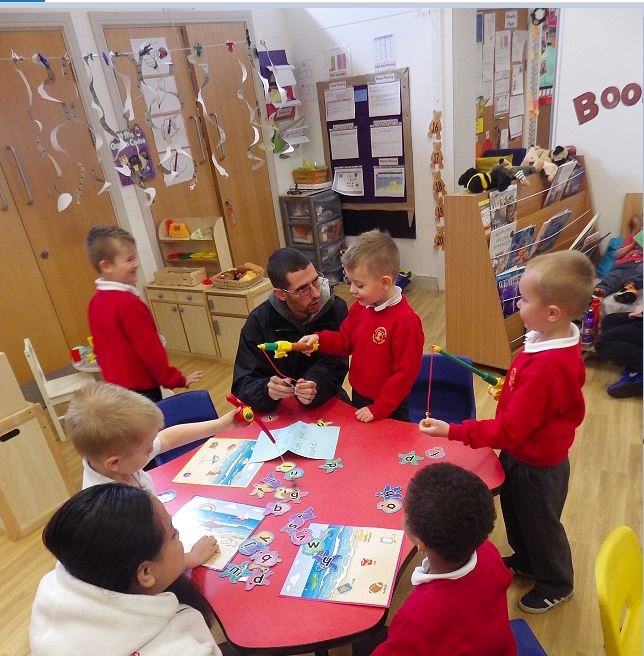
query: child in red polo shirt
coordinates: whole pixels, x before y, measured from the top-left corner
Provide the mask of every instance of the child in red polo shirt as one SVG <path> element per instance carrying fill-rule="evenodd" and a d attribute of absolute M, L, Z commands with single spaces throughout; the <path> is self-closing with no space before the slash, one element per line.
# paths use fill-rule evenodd
<path fill-rule="evenodd" d="M 339 332 L 327 331 L 305 336 L 299 340 L 312 348 L 319 341 L 319 351 L 328 355 L 345 356 L 352 355 L 348 378 L 352 388 L 352 403 L 357 409 L 355 415 L 359 421 L 366 422 L 387 417 L 409 422 L 407 396 L 420 370 L 424 344 L 424 337 L 421 320 L 402 295 L 402 290 L 394 284 L 401 264 L 398 248 L 390 236 L 375 229 L 362 234 L 352 243 L 342 257 L 342 264 L 351 283 L 351 293 L 357 301 L 351 305 L 348 315 L 341 324 Z"/>

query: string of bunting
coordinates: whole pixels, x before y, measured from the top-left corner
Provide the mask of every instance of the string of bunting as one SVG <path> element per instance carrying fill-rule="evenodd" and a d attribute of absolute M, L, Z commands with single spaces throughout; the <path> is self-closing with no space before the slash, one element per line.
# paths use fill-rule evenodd
<path fill-rule="evenodd" d="M 434 202 L 435 233 L 433 245 L 435 249 L 444 248 L 444 196 L 448 193 L 440 171 L 444 169 L 444 160 L 441 147 L 442 124 L 441 119 L 442 111 L 434 110 L 432 119 L 429 125 L 428 132 L 428 138 L 432 140 L 432 150 L 430 158 L 430 169 L 432 169 L 433 181 L 432 185 Z"/>

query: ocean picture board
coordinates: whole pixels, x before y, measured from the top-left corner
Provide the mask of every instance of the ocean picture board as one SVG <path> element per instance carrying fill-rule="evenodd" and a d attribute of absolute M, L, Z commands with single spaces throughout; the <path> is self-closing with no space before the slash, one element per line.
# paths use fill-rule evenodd
<path fill-rule="evenodd" d="M 280 595 L 322 601 L 389 607 L 404 533 L 398 529 L 348 526 L 314 523 L 309 525 L 314 537 L 300 547 L 282 588 Z"/>

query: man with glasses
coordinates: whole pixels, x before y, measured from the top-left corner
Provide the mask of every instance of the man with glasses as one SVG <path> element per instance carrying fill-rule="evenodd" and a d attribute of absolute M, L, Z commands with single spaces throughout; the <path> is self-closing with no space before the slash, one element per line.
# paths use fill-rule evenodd
<path fill-rule="evenodd" d="M 270 256 L 267 267 L 268 276 L 274 288 L 270 297 L 250 313 L 241 333 L 233 374 L 232 393 L 256 410 L 266 413 L 275 410 L 281 399 L 293 396 L 303 405 L 315 407 L 336 395 L 348 402 L 348 397 L 341 387 L 348 370 L 348 358 L 313 353 L 310 357 L 302 353 L 292 352 L 274 363 L 285 377 L 281 376 L 272 366 L 272 356 L 259 349 L 257 344 L 282 340 L 296 342 L 304 335 L 324 330 L 337 330 L 347 314 L 347 306 L 343 300 L 334 296 L 327 279 L 319 274 L 306 256 L 294 248 L 280 248 Z"/>

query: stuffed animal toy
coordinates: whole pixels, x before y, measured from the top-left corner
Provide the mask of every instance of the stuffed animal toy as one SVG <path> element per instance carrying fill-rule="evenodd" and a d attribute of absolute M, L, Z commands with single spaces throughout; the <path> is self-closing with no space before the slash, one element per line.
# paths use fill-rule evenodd
<path fill-rule="evenodd" d="M 558 166 L 554 163 L 546 159 L 543 163 L 542 173 L 547 177 L 549 182 L 552 182 L 555 176 Z"/>
<path fill-rule="evenodd" d="M 543 162 L 549 160 L 549 154 L 547 150 L 538 146 L 531 146 L 528 150 L 521 164 L 523 166 L 531 165 L 538 171 L 542 170 L 543 166 Z"/>
<path fill-rule="evenodd" d="M 428 134 L 429 138 L 435 137 L 435 139 L 440 140 L 441 138 L 442 125 L 441 124 L 441 116 L 442 112 L 434 110 L 433 115 L 432 121 L 430 122 Z"/>
<path fill-rule="evenodd" d="M 442 169 L 444 168 L 443 159 L 443 155 L 441 149 L 441 141 L 433 141 L 433 150 L 431 154 L 430 163 L 431 168 L 437 168 Z"/>
<path fill-rule="evenodd" d="M 550 153 L 550 160 L 558 166 L 560 166 L 566 162 L 572 160 L 576 155 L 576 146 L 556 146 Z"/>
<path fill-rule="evenodd" d="M 511 176 L 513 180 L 517 180 L 524 184 L 530 184 L 526 176 L 535 172 L 534 166 L 530 165 L 512 166 L 511 161 L 502 157 L 499 162 Z"/>
<path fill-rule="evenodd" d="M 460 176 L 457 183 L 473 193 L 480 193 L 492 189 L 497 189 L 501 191 L 507 189 L 513 179 L 511 175 L 502 164 L 497 164 L 488 173 L 472 168 L 469 169 Z"/>

